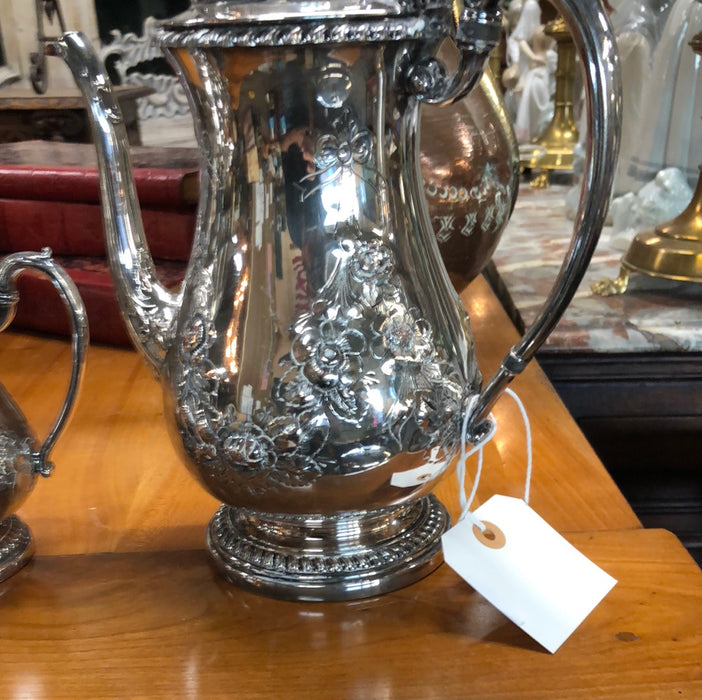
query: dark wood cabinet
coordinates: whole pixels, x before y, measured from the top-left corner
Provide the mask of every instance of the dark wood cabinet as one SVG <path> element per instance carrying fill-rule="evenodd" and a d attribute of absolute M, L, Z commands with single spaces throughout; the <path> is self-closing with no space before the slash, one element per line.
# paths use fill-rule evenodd
<path fill-rule="evenodd" d="M 624 354 L 544 352 L 538 356 L 538 360 L 566 406 L 645 526 L 666 528 L 674 531 L 698 562 L 702 562 L 702 353 L 640 353 Z"/>
<path fill-rule="evenodd" d="M 568 409 L 645 526 L 667 528 L 676 533 L 698 561 L 702 560 L 702 285 L 676 282 L 634 274 L 626 294 L 603 297 L 592 292 L 592 284 L 618 275 L 622 253 L 611 228 L 606 226 L 583 280 L 564 315 L 536 357 Z M 565 215 L 566 187 L 557 184 L 543 191 L 522 184 L 512 217 L 485 275 L 519 331 L 533 323 L 550 289 L 569 245 L 573 224 Z"/>

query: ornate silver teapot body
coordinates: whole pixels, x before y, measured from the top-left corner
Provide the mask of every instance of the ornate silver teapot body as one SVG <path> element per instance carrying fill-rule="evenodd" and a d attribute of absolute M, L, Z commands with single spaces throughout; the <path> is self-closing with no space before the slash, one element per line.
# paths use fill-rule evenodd
<path fill-rule="evenodd" d="M 464 414 L 471 410 L 468 439 L 478 439 L 490 407 L 508 380 L 521 370 L 560 315 L 585 267 L 603 219 L 606 196 L 583 205 L 575 253 L 567 260 L 544 317 L 482 393 L 467 316 L 443 268 L 428 216 L 418 160 L 419 104 L 459 100 L 476 82 L 501 29 L 496 1 L 468 2 L 456 20 L 449 2 L 296 3 L 285 0 L 264 3 L 194 2 L 191 11 L 162 25 L 155 35 L 188 89 L 204 159 L 198 229 L 184 285 L 178 294 L 165 290 L 155 277 L 140 225 L 121 120 L 103 69 L 81 36 L 67 33 L 50 48 L 66 60 L 89 104 L 100 161 L 109 258 L 120 301 L 134 340 L 161 379 L 171 429 L 186 464 L 203 486 L 225 503 L 208 527 L 208 547 L 225 577 L 256 590 L 297 599 L 342 599 L 377 594 L 416 580 L 441 563 L 439 539 L 448 522 L 445 508 L 429 493 L 458 451 Z M 597 48 L 607 38 L 601 11 L 578 8 L 587 38 L 583 56 L 597 68 L 590 96 L 599 138 L 593 163 L 602 182 L 592 183 L 594 197 L 606 193 L 616 142 L 613 56 L 604 60 Z M 451 71 L 435 56 L 446 38 L 457 46 L 456 70 Z"/>
<path fill-rule="evenodd" d="M 48 476 L 53 468 L 48 456 L 58 436 L 65 427 L 78 392 L 88 341 L 87 316 L 77 288 L 62 268 L 54 263 L 48 250 L 41 253 L 16 253 L 8 256 L 0 261 L 0 332 L 12 322 L 19 296 L 13 281 L 25 269 L 37 270 L 49 276 L 67 306 L 72 326 L 73 364 L 67 394 L 56 421 L 43 445 L 36 439 L 23 414 L 4 387 L 0 384 L 0 581 L 7 578 L 28 562 L 34 549 L 29 529 L 14 513 L 33 489 L 38 475 Z"/>

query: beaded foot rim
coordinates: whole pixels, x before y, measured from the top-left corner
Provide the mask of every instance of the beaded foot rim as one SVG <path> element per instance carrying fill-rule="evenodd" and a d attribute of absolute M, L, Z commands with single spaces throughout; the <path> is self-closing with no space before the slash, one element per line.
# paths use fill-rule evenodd
<path fill-rule="evenodd" d="M 30 560 L 34 550 L 33 543 L 29 529 L 17 516 L 13 515 L 0 521 L 0 582 L 6 580 L 24 566 Z"/>
<path fill-rule="evenodd" d="M 258 529 L 250 527 L 251 512 L 247 511 L 248 527 L 239 526 L 236 508 L 222 506 L 210 522 L 207 534 L 207 546 L 216 568 L 222 576 L 234 584 L 255 592 L 289 600 L 328 601 L 350 600 L 379 595 L 408 585 L 428 575 L 442 563 L 441 536 L 450 524 L 450 519 L 443 505 L 434 496 L 427 496 L 412 504 L 410 522 L 398 532 L 375 539 L 368 522 L 377 522 L 379 511 L 314 517 L 318 520 L 328 521 L 328 531 L 332 532 L 342 521 L 344 533 L 354 531 L 358 533 L 352 540 L 326 541 L 320 546 L 320 539 L 311 532 L 306 546 L 298 535 L 307 516 L 282 516 L 274 538 L 266 538 L 265 533 L 273 516 L 266 514 L 267 521 Z M 293 534 L 288 545 L 280 535 L 287 527 Z M 390 507 L 387 511 L 390 520 L 395 510 Z"/>

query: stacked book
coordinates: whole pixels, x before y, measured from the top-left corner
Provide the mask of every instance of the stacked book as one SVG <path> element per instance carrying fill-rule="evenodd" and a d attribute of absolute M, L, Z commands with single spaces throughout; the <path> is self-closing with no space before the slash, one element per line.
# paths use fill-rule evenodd
<path fill-rule="evenodd" d="M 93 145 L 28 141 L 0 145 L 0 256 L 12 252 L 51 248 L 57 262 L 63 265 L 78 287 L 86 306 L 92 341 L 121 345 L 130 343 L 118 306 L 106 260 L 102 211 L 100 206 L 97 164 Z M 199 162 L 197 149 L 131 147 L 134 177 L 146 235 L 160 280 L 169 287 L 176 287 L 182 281 L 194 234 L 199 185 Z M 13 327 L 59 334 L 69 334 L 68 319 L 61 302 L 48 280 L 38 274 L 26 273 L 17 281 L 21 299 Z"/>

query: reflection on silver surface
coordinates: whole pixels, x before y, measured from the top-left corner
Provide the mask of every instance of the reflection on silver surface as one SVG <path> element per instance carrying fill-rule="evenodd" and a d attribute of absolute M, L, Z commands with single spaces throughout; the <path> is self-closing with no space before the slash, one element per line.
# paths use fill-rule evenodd
<path fill-rule="evenodd" d="M 321 18 L 311 4 L 309 17 L 270 22 L 273 4 L 263 3 L 258 15 L 238 17 L 239 4 L 196 2 L 190 12 L 163 25 L 156 35 L 189 92 L 204 163 L 198 229 L 182 292 L 172 295 L 155 278 L 139 220 L 123 130 L 101 66 L 81 36 L 69 32 L 51 48 L 68 62 L 90 107 L 101 166 L 109 257 L 121 304 L 134 339 L 163 382 L 170 425 L 186 464 L 207 490 L 226 504 L 210 525 L 207 543 L 218 567 L 230 579 L 259 590 L 290 598 L 339 599 L 384 592 L 422 577 L 440 562 L 439 539 L 447 521 L 444 509 L 428 494 L 459 448 L 462 414 L 481 387 L 468 320 L 442 265 L 428 215 L 418 163 L 419 104 L 456 101 L 475 84 L 500 27 L 496 2 L 469 2 L 455 24 L 451 4 L 439 2 L 427 7 L 399 2 L 399 12 Z M 437 58 L 438 45 L 449 36 L 460 49 L 455 72 Z M 595 235 L 600 221 L 590 215 L 588 235 Z M 597 80 L 610 85 L 606 70 Z"/>
<path fill-rule="evenodd" d="M 0 581 L 4 580 L 28 562 L 34 549 L 29 529 L 14 513 L 34 487 L 37 473 L 47 477 L 53 468 L 49 455 L 57 438 L 65 428 L 79 390 L 88 340 L 87 316 L 77 289 L 67 273 L 53 262 L 49 250 L 39 253 L 14 253 L 0 260 L 0 331 L 4 330 L 12 321 L 19 298 L 14 279 L 24 270 L 31 269 L 41 272 L 49 277 L 66 305 L 72 326 L 73 363 L 67 394 L 58 416 L 44 443 L 40 444 L 34 436 L 21 411 L 1 384 L 0 386 Z"/>

